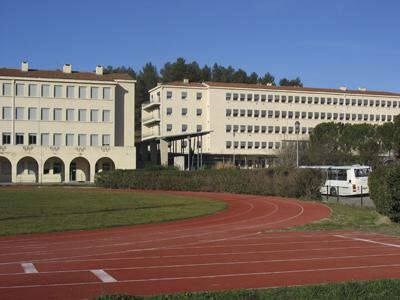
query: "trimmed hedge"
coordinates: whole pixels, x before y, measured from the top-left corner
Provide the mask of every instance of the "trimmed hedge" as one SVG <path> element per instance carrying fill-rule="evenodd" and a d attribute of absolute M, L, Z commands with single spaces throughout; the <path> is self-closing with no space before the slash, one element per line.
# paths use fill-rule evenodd
<path fill-rule="evenodd" d="M 374 203 L 378 212 L 387 216 L 394 222 L 400 222 L 400 167 L 399 163 L 394 165 L 386 166 L 375 170 L 369 175 L 368 184 L 369 186 L 370 196 Z"/>
<path fill-rule="evenodd" d="M 312 169 L 285 169 L 270 168 L 266 169 L 255 169 L 251 170 L 237 169 L 225 169 L 215 170 L 215 169 L 192 171 L 180 171 L 172 169 L 157 170 L 117 170 L 110 172 L 101 173 L 96 176 L 95 185 L 108 188 L 127 188 L 149 190 L 203 191 L 208 192 L 224 192 L 240 194 L 269 195 L 273 195 L 287 197 L 305 197 L 319 199 L 320 195 L 319 190 L 323 183 L 323 180 L 320 171 Z"/>

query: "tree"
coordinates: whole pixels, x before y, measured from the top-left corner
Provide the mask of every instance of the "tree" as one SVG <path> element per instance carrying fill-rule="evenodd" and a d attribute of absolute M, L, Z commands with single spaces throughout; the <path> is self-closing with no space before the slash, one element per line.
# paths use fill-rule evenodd
<path fill-rule="evenodd" d="M 259 78 L 259 82 L 262 84 L 267 85 L 265 84 L 270 84 L 274 86 L 275 86 L 275 78 L 272 74 L 268 73 L 265 73 L 263 77 Z"/>
<path fill-rule="evenodd" d="M 299 77 L 296 78 L 291 80 L 289 80 L 286 78 L 282 78 L 279 83 L 280 86 L 290 86 L 299 87 L 303 87 L 303 83 L 301 81 Z"/>

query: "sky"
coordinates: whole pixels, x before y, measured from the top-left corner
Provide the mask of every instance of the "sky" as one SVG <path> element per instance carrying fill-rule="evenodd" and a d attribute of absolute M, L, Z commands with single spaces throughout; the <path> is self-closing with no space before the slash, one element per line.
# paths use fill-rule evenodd
<path fill-rule="evenodd" d="M 383 90 L 400 92 L 400 31 L 400 0 L 337 0 L 333 1 L 317 0 L 268 0 L 262 1 L 210 0 L 124 0 L 25 0 L 0 1 L 0 67 L 19 68 L 21 61 L 28 60 L 31 69 L 56 69 L 67 63 L 71 63 L 74 70 L 93 71 L 96 65 L 131 66 L 138 72 L 146 62 L 152 62 L 159 69 L 167 62 L 183 57 L 188 62 L 197 61 L 201 67 L 205 64 L 211 66 L 215 63 L 242 69 L 249 73 L 254 71 L 261 75 L 269 71 L 278 79 L 300 77 L 305 86 L 335 88 L 345 85 L 351 88 L 365 87 L 369 90 Z"/>

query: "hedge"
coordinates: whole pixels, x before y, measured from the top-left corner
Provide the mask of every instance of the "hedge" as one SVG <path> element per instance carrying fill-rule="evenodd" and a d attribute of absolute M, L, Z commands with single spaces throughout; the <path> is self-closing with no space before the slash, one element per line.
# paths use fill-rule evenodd
<path fill-rule="evenodd" d="M 97 175 L 95 181 L 96 186 L 110 188 L 127 188 L 149 190 L 203 191 L 208 192 L 224 192 L 240 194 L 267 195 L 271 195 L 287 197 L 304 197 L 316 199 L 320 198 L 319 190 L 323 183 L 323 180 L 320 171 L 312 169 L 285 169 L 270 168 L 266 169 L 255 169 L 251 170 L 241 169 L 225 169 L 217 170 L 213 169 L 192 171 L 181 171 L 172 169 L 136 170 L 117 170 L 109 172 L 104 172 Z"/>
<path fill-rule="evenodd" d="M 369 176 L 368 184 L 369 186 L 370 196 L 374 203 L 378 212 L 387 216 L 394 222 L 400 222 L 400 164 L 395 164 L 393 165 L 387 166 L 374 170 Z"/>

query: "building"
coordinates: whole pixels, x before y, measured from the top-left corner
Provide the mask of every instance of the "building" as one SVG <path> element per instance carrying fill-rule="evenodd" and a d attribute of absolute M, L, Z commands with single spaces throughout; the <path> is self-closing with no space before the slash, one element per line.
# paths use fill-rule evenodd
<path fill-rule="evenodd" d="M 151 149 L 149 157 L 154 160 L 156 151 L 161 152 L 161 164 L 171 164 L 171 157 L 180 156 L 189 152 L 188 143 L 196 137 L 195 132 L 205 134 L 201 143 L 191 148 L 194 153 L 198 145 L 209 163 L 217 161 L 232 161 L 241 166 L 265 166 L 270 158 L 276 156 L 285 141 L 308 140 L 309 135 L 317 124 L 324 122 L 364 123 L 381 124 L 394 118 L 400 111 L 400 94 L 391 92 L 369 91 L 365 89 L 350 90 L 343 86 L 338 89 L 287 87 L 253 84 L 223 83 L 214 82 L 194 83 L 185 81 L 161 84 L 149 91 L 150 101 L 142 105 L 142 139 Z"/>
<path fill-rule="evenodd" d="M 23 62 L 20 69 L 0 68 L 0 128 L 1 134 L 0 159 L 0 182 L 25 182 L 36 183 L 55 182 L 94 181 L 94 177 L 97 172 L 116 168 L 125 169 L 134 169 L 136 165 L 134 137 L 134 105 L 135 81 L 127 74 L 103 74 L 102 66 L 97 66 L 95 72 L 75 72 L 69 64 L 64 65 L 62 70 L 53 71 L 35 70 L 29 69 L 28 62 Z"/>

